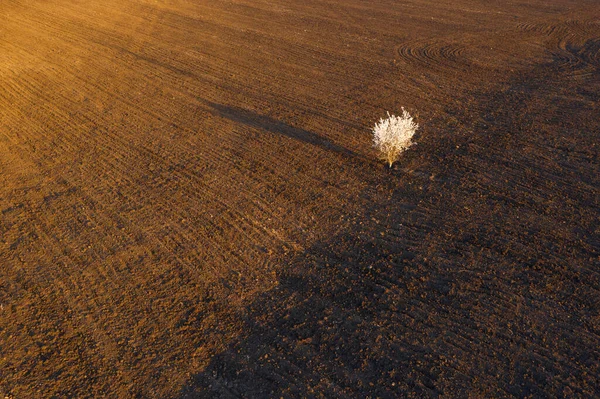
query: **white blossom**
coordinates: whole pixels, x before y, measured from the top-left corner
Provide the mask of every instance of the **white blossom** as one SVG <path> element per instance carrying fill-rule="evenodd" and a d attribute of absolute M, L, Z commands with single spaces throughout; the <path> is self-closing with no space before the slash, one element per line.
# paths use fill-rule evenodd
<path fill-rule="evenodd" d="M 404 108 L 402 108 L 402 116 L 388 115 L 387 119 L 380 119 L 373 129 L 373 135 L 374 147 L 379 150 L 381 159 L 387 162 L 391 166 L 398 159 L 399 155 L 413 144 L 412 139 L 418 127 L 418 125 Z"/>

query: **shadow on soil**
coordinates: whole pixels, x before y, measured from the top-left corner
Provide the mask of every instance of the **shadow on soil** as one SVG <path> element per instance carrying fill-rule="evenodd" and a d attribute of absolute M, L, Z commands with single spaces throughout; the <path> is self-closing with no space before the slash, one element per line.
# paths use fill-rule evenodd
<path fill-rule="evenodd" d="M 385 259 L 387 251 L 380 246 L 368 245 L 354 252 L 353 234 L 334 238 L 348 252 L 337 253 L 325 247 L 316 246 L 290 263 L 287 269 L 295 271 L 281 277 L 277 288 L 263 295 L 249 308 L 246 321 L 248 331 L 253 331 L 243 342 L 216 357 L 204 373 L 198 374 L 182 392 L 180 398 L 246 397 L 251 398 L 292 397 L 369 397 L 392 397 L 391 393 L 408 387 L 395 382 L 409 380 L 415 392 L 435 392 L 435 374 L 419 371 L 419 362 L 426 353 L 434 356 L 426 341 L 397 343 L 396 322 L 404 304 L 398 303 L 394 305 L 388 301 L 388 289 L 405 291 L 410 273 L 403 273 L 404 265 L 401 260 L 394 271 L 394 276 L 382 274 L 377 259 Z M 404 260 L 413 258 L 414 254 L 406 253 Z"/>
<path fill-rule="evenodd" d="M 221 116 L 235 122 L 251 127 L 264 130 L 272 133 L 282 135 L 295 140 L 319 147 L 327 151 L 331 151 L 344 156 L 358 158 L 363 158 L 361 155 L 344 147 L 334 143 L 310 131 L 292 126 L 279 120 L 244 109 L 236 107 L 219 104 L 204 100 L 204 103 L 208 105 Z"/>
<path fill-rule="evenodd" d="M 600 390 L 600 325 L 597 321 L 600 275 L 597 267 L 600 254 L 597 230 L 599 179 L 597 97 L 598 82 L 574 80 L 560 57 L 554 63 L 532 71 L 498 92 L 476 94 L 481 108 L 456 110 L 456 116 L 478 134 L 458 135 L 442 147 L 423 141 L 420 153 L 424 165 L 436 147 L 437 152 L 429 172 L 435 179 L 403 175 L 401 189 L 396 172 L 382 175 L 394 192 L 389 198 L 373 197 L 364 201 L 364 215 L 342 234 L 305 251 L 283 265 L 278 286 L 257 299 L 246 311 L 246 334 L 213 359 L 204 371 L 192 377 L 179 394 L 179 398 L 366 397 L 591 397 Z M 236 121 L 346 153 L 315 135 L 242 110 L 214 105 L 215 109 Z"/>

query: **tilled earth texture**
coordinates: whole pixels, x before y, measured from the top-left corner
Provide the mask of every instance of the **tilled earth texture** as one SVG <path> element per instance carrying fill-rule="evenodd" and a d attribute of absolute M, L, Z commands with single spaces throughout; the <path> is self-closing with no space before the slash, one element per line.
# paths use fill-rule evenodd
<path fill-rule="evenodd" d="M 600 5 L 597 0 L 435 1 L 431 0 L 0 0 L 0 398 L 66 398 L 592 398 L 600 396 Z M 404 106 L 420 125 L 416 142 L 390 170 L 372 147 L 371 127 L 387 112 L 399 114 Z"/>

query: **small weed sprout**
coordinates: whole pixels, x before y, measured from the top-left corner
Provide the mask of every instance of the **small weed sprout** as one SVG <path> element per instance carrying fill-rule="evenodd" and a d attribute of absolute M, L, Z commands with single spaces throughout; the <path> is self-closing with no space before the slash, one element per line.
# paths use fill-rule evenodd
<path fill-rule="evenodd" d="M 373 129 L 373 135 L 374 146 L 380 153 L 380 158 L 388 163 L 390 168 L 394 162 L 398 160 L 399 155 L 413 144 L 412 139 L 419 125 L 413 121 L 413 117 L 402 107 L 402 116 L 391 115 L 387 112 L 388 118 L 380 120 Z"/>

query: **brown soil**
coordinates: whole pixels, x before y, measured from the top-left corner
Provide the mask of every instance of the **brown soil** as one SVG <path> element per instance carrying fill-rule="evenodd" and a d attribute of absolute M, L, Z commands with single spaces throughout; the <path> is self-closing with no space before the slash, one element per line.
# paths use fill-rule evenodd
<path fill-rule="evenodd" d="M 600 7 L 596 0 L 491 2 L 482 0 L 433 1 L 117 0 L 2 0 L 0 8 L 0 397 L 18 398 L 373 397 L 593 397 L 600 392 Z M 420 126 L 418 143 L 388 170 L 371 147 L 370 127 L 388 111 L 398 113 L 402 105 L 414 114 Z"/>

